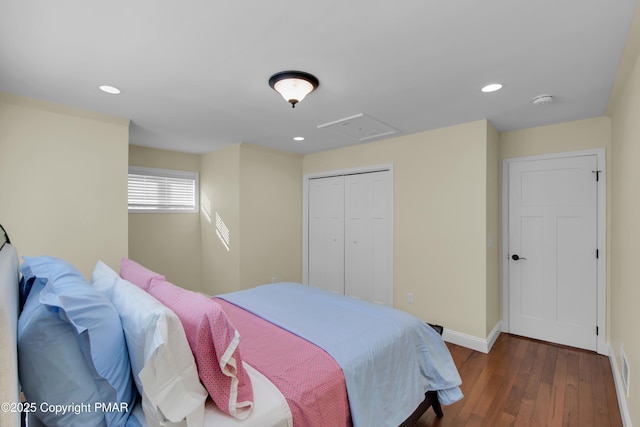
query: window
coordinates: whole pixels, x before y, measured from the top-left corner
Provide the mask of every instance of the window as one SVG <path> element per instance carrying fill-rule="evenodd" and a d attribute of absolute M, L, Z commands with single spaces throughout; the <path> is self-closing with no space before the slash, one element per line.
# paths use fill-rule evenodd
<path fill-rule="evenodd" d="M 130 166 L 128 176 L 128 212 L 162 213 L 193 213 L 198 212 L 198 192 L 199 178 L 197 172 L 160 169 Z"/>

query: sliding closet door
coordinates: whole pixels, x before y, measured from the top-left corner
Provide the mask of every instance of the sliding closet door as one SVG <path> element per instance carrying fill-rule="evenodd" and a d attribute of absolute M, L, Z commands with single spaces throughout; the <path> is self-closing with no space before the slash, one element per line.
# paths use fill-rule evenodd
<path fill-rule="evenodd" d="M 391 235 L 392 226 L 391 221 L 392 197 L 390 171 L 379 171 L 345 176 L 345 294 L 387 305 L 393 305 L 393 285 L 391 261 L 392 246 Z"/>
<path fill-rule="evenodd" d="M 344 293 L 344 176 L 309 179 L 308 194 L 308 284 L 340 293 Z"/>

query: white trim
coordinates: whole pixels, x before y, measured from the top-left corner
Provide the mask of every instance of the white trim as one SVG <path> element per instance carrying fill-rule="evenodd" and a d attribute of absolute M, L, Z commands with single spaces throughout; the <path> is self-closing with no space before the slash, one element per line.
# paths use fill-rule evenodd
<path fill-rule="evenodd" d="M 445 328 L 443 332 L 443 337 L 444 341 L 471 349 L 483 353 L 488 354 L 499 336 L 501 328 L 501 322 L 498 322 L 486 339 L 479 338 L 474 336 L 451 330 Z"/>
<path fill-rule="evenodd" d="M 337 176 L 386 171 L 390 171 L 391 204 L 390 219 L 390 235 L 391 247 L 389 253 L 389 257 L 390 275 L 392 283 L 391 298 L 391 305 L 394 306 L 394 248 L 395 244 L 394 235 L 394 213 L 395 209 L 394 198 L 394 176 L 393 163 L 374 165 L 335 170 L 307 174 L 303 175 L 303 259 L 303 283 L 308 285 L 309 282 L 308 277 L 308 200 L 309 180 L 316 178 L 324 178 Z"/>
<path fill-rule="evenodd" d="M 318 178 L 323 178 L 335 176 L 348 175 L 363 173 L 366 173 L 382 171 L 389 171 L 393 172 L 393 163 L 386 163 L 388 164 L 383 164 L 366 166 L 342 169 L 320 172 L 306 174 L 302 177 L 307 183 L 309 179 Z"/>
<path fill-rule="evenodd" d="M 613 375 L 614 383 L 619 407 L 623 425 L 625 427 L 632 427 L 632 424 L 627 402 L 626 394 L 623 382 L 617 363 L 615 355 L 609 344 L 607 342 L 607 349 Z"/>
<path fill-rule="evenodd" d="M 501 332 L 502 326 L 502 321 L 499 321 L 494 327 L 493 329 L 487 338 L 487 354 L 491 349 L 495 343 Z"/>
<path fill-rule="evenodd" d="M 605 231 L 606 217 L 606 171 L 605 148 L 596 149 L 513 158 L 503 160 L 502 199 L 502 254 L 503 260 L 508 259 L 509 249 L 508 209 L 509 203 L 509 167 L 511 163 L 526 161 L 547 160 L 552 159 L 595 155 L 597 159 L 597 166 L 600 173 L 600 178 L 598 182 L 597 233 L 597 243 L 599 251 L 599 257 L 597 261 L 597 321 L 599 332 L 596 342 L 596 351 L 600 354 L 606 355 L 608 351 L 606 339 L 606 245 L 606 235 Z M 502 332 L 509 332 L 509 297 L 508 262 L 503 262 L 502 272 L 503 284 L 502 291 L 503 313 Z"/>

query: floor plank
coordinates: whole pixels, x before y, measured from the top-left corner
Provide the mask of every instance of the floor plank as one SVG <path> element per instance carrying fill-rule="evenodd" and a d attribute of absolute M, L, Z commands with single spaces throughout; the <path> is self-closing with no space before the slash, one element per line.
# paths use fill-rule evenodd
<path fill-rule="evenodd" d="M 523 426 L 575 426 L 618 427 L 622 425 L 609 359 L 595 353 L 502 333 L 488 355 L 447 343 L 463 381 L 462 390 L 465 397 L 455 404 L 443 407 L 445 417 L 437 418 L 432 410 L 426 411 L 415 427 L 422 427 Z"/>

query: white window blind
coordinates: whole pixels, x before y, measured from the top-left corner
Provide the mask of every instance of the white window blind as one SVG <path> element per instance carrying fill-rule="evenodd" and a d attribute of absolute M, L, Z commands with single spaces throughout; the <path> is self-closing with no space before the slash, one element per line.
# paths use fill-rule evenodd
<path fill-rule="evenodd" d="M 198 187 L 199 181 L 197 172 L 160 169 L 130 166 L 128 176 L 128 212 L 135 212 L 160 213 L 198 212 Z"/>

